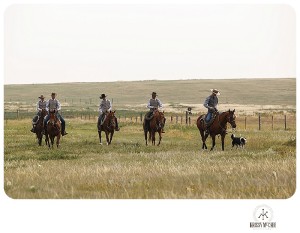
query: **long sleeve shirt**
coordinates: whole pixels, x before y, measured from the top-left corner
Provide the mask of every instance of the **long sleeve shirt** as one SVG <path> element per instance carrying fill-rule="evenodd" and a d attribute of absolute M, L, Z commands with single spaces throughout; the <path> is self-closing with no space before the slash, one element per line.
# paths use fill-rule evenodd
<path fill-rule="evenodd" d="M 42 111 L 42 109 L 46 109 L 47 102 L 45 101 L 41 101 L 41 100 L 37 102 L 36 109 L 38 111 Z"/>
<path fill-rule="evenodd" d="M 57 111 L 61 110 L 61 106 L 60 102 L 56 99 L 49 99 L 47 102 L 46 106 L 46 110 L 49 111 L 55 110 Z"/>
<path fill-rule="evenodd" d="M 209 113 L 210 112 L 214 112 L 216 108 L 216 107 L 218 104 L 218 100 L 217 96 L 211 95 L 207 97 L 203 105 L 204 105 L 205 108 L 208 108 Z"/>
<path fill-rule="evenodd" d="M 160 100 L 158 99 L 150 99 L 148 103 L 147 108 L 150 108 L 148 109 L 153 110 L 155 108 L 162 108 L 163 106 Z"/>
<path fill-rule="evenodd" d="M 107 111 L 111 111 L 112 107 L 112 105 L 110 101 L 111 100 L 103 100 L 100 102 L 99 109 L 99 113 L 102 114 L 102 113 Z"/>

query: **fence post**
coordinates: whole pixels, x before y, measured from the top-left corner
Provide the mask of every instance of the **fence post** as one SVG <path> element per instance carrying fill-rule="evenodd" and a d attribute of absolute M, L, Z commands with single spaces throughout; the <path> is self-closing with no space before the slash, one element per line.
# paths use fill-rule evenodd
<path fill-rule="evenodd" d="M 191 125 L 191 119 L 192 118 L 188 117 L 189 125 Z"/>
<path fill-rule="evenodd" d="M 173 116 L 171 114 L 171 123 L 173 123 Z"/>
<path fill-rule="evenodd" d="M 259 112 L 259 130 L 261 130 L 261 116 Z"/>
<path fill-rule="evenodd" d="M 178 115 L 176 115 L 176 124 L 178 124 Z"/>
<path fill-rule="evenodd" d="M 186 111 L 186 126 L 188 123 L 188 111 Z"/>
<path fill-rule="evenodd" d="M 245 127 L 245 131 L 247 128 L 247 116 L 245 116 L 245 121 L 244 123 Z"/>
<path fill-rule="evenodd" d="M 142 123 L 142 113 L 140 113 L 140 120 Z"/>
<path fill-rule="evenodd" d="M 137 119 L 138 117 L 136 115 L 135 120 L 136 124 L 137 123 Z"/>
<path fill-rule="evenodd" d="M 285 126 L 285 130 L 287 130 L 287 118 L 285 114 L 284 118 Z"/>
<path fill-rule="evenodd" d="M 20 112 L 18 108 L 17 113 L 17 118 L 19 121 L 19 112 Z"/>
<path fill-rule="evenodd" d="M 274 116 L 272 114 L 272 130 L 274 130 Z"/>

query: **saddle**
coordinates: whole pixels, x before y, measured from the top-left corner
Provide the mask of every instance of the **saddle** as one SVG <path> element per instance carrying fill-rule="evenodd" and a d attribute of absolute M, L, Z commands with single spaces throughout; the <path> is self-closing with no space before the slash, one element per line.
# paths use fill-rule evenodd
<path fill-rule="evenodd" d="M 149 120 L 153 119 L 154 115 L 153 112 L 147 112 L 145 115 L 144 119 L 148 121 L 151 121 Z"/>
<path fill-rule="evenodd" d="M 202 121 L 204 128 L 207 128 L 211 126 L 215 119 L 218 114 L 217 112 L 213 112 L 212 116 L 209 122 L 206 122 L 206 119 L 205 121 L 207 114 L 202 115 L 201 119 L 199 120 Z"/>

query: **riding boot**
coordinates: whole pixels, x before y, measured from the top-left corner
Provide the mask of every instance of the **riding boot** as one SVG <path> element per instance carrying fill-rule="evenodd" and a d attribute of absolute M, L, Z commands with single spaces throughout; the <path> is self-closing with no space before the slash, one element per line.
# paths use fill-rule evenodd
<path fill-rule="evenodd" d="M 32 128 L 30 131 L 33 133 L 37 132 L 36 131 L 36 125 L 34 124 L 33 123 Z"/>
<path fill-rule="evenodd" d="M 162 132 L 160 133 L 165 133 L 164 128 L 162 128 Z"/>
<path fill-rule="evenodd" d="M 65 124 L 62 123 L 61 126 L 62 124 L 62 133 L 61 131 L 62 136 L 64 136 L 68 134 L 65 130 Z"/>

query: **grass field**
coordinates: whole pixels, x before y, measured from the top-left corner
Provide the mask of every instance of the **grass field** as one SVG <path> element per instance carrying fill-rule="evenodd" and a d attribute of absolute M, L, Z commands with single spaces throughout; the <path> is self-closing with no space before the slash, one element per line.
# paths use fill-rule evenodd
<path fill-rule="evenodd" d="M 7 195 L 13 198 L 142 198 L 148 199 L 165 198 L 208 198 L 212 199 L 227 198 L 259 199 L 264 198 L 290 198 L 296 190 L 296 79 L 233 79 L 231 80 L 202 80 L 156 81 L 103 83 L 81 83 L 25 85 L 4 85 L 4 96 L 5 117 L 4 126 L 4 188 Z M 196 115 L 205 110 L 202 104 L 211 87 L 221 89 L 219 110 L 223 111 L 229 108 L 236 108 L 238 130 L 235 134 L 246 136 L 248 143 L 245 149 L 231 149 L 230 133 L 226 138 L 225 152 L 221 151 L 220 138 L 217 138 L 216 150 L 212 152 L 201 150 L 199 133 L 194 123 Z M 50 94 L 52 91 L 57 92 L 63 107 L 63 114 L 67 122 L 68 135 L 62 139 L 60 148 L 48 149 L 45 145 L 39 147 L 34 135 L 30 133 L 31 119 L 35 111 L 37 96 Z M 157 91 L 166 108 L 167 121 L 166 132 L 163 137 L 161 146 L 145 146 L 141 123 L 129 119 L 130 114 L 146 112 L 145 106 L 152 91 Z M 121 131 L 116 133 L 111 146 L 99 145 L 96 124 L 100 93 L 107 93 L 113 101 L 118 114 L 127 114 L 127 119 L 120 120 Z M 192 124 L 188 126 L 184 124 L 170 123 L 170 115 L 179 113 L 183 117 L 187 106 L 193 106 Z M 257 112 L 261 113 L 262 130 L 258 130 Z M 17 119 L 15 110 L 27 112 Z M 80 114 L 93 112 L 92 117 L 79 117 Z M 284 126 L 284 114 L 288 117 L 287 127 Z M 247 128 L 243 121 L 247 119 Z M 272 121 L 274 113 L 274 128 Z M 211 146 L 210 138 L 207 144 Z"/>
<path fill-rule="evenodd" d="M 217 139 L 217 146 L 214 152 L 200 150 L 199 133 L 195 127 L 175 124 L 167 126 L 161 146 L 145 146 L 141 125 L 133 123 L 122 123 L 120 132 L 116 133 L 111 146 L 99 145 L 97 133 L 94 121 L 75 119 L 68 121 L 68 129 L 69 133 L 61 142 L 61 147 L 49 150 L 46 146 L 38 147 L 34 135 L 29 132 L 28 120 L 10 121 L 5 122 L 5 160 L 4 164 L 5 180 L 5 192 L 12 198 L 138 198 L 231 198 L 288 198 L 294 193 L 296 184 L 296 152 L 295 129 L 272 131 L 264 131 L 250 130 L 243 133 L 247 138 L 249 142 L 245 149 L 231 149 L 229 136 L 226 137 L 225 153 L 220 150 L 220 139 Z M 211 146 L 210 139 L 207 146 Z"/>

